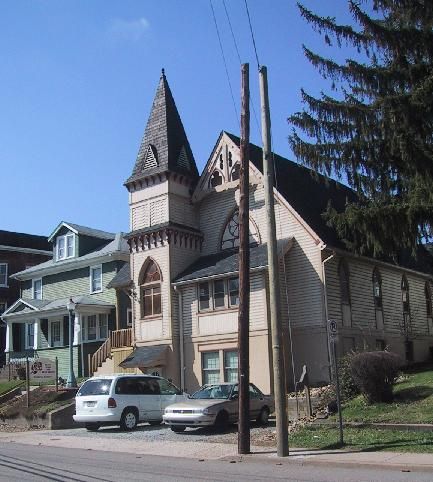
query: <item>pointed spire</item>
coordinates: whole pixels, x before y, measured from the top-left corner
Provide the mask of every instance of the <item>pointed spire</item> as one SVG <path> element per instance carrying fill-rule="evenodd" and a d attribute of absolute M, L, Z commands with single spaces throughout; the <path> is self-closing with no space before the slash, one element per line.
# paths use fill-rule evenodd
<path fill-rule="evenodd" d="M 166 78 L 164 68 L 162 68 L 159 84 L 156 92 L 151 111 L 140 147 L 132 174 L 128 179 L 125 184 L 141 179 L 149 175 L 170 171 L 187 175 L 194 180 L 198 179 L 198 170 L 181 120 L 169 86 Z"/>

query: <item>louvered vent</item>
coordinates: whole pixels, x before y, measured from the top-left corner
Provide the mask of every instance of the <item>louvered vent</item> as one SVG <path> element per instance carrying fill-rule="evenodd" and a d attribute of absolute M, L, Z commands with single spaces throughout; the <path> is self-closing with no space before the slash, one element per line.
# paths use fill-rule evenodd
<path fill-rule="evenodd" d="M 189 160 L 184 146 L 183 145 L 180 151 L 177 163 L 179 167 L 181 167 L 185 169 L 186 170 L 190 170 L 190 162 Z"/>
<path fill-rule="evenodd" d="M 156 150 L 154 146 L 150 144 L 149 144 L 146 151 L 144 158 L 144 161 L 143 170 L 149 169 L 158 166 Z"/>

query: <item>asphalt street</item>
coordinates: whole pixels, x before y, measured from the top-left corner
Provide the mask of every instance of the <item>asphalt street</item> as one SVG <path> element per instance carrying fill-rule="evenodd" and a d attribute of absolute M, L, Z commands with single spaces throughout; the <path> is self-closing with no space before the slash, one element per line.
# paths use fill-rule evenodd
<path fill-rule="evenodd" d="M 425 472 L 394 470 L 390 469 L 384 470 L 360 467 L 352 468 L 325 466 L 320 467 L 304 465 L 297 463 L 282 463 L 277 460 L 246 459 L 241 461 L 232 459 L 220 460 L 211 460 L 141 455 L 130 453 L 123 453 L 66 448 L 37 446 L 0 442 L 0 481 L 72 481 L 76 482 L 119 481 L 220 481 L 272 481 L 285 480 L 289 481 L 358 482 L 370 481 L 393 482 L 409 481 L 414 482 L 432 482 L 431 473 Z"/>

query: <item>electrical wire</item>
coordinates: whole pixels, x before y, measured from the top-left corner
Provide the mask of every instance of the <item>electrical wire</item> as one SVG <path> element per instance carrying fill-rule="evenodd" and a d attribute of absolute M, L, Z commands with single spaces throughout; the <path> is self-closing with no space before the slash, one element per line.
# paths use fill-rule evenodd
<path fill-rule="evenodd" d="M 229 14 L 226 5 L 225 0 L 223 0 L 223 4 L 227 19 L 230 29 L 233 41 L 239 62 L 241 66 L 242 62 L 237 43 L 233 28 L 231 23 Z M 252 110 L 256 125 L 259 134 L 260 136 L 260 126 L 258 120 L 257 114 L 254 106 L 254 102 L 250 92 L 250 105 Z"/>
<path fill-rule="evenodd" d="M 220 47 L 226 74 L 232 99 L 233 104 L 237 121 L 238 122 L 239 130 L 240 128 L 240 121 L 234 97 L 232 86 L 231 84 L 224 52 L 220 34 L 219 31 L 216 17 L 213 5 L 212 0 L 209 0 L 212 12 L 214 22 Z"/>
<path fill-rule="evenodd" d="M 260 64 L 259 60 L 256 46 L 255 39 L 252 26 L 250 15 L 248 7 L 247 0 L 244 0 L 249 23 L 250 30 L 253 44 L 256 58 L 258 70 L 260 70 Z"/>

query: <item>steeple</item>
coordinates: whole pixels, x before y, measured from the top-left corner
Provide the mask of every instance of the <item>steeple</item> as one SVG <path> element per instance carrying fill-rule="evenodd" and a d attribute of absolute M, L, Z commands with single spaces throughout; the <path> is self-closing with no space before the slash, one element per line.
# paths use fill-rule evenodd
<path fill-rule="evenodd" d="M 163 69 L 153 103 L 151 111 L 140 147 L 132 174 L 126 181 L 125 185 L 152 175 L 168 171 L 186 175 L 194 180 L 198 179 L 198 170 L 181 120 Z"/>

